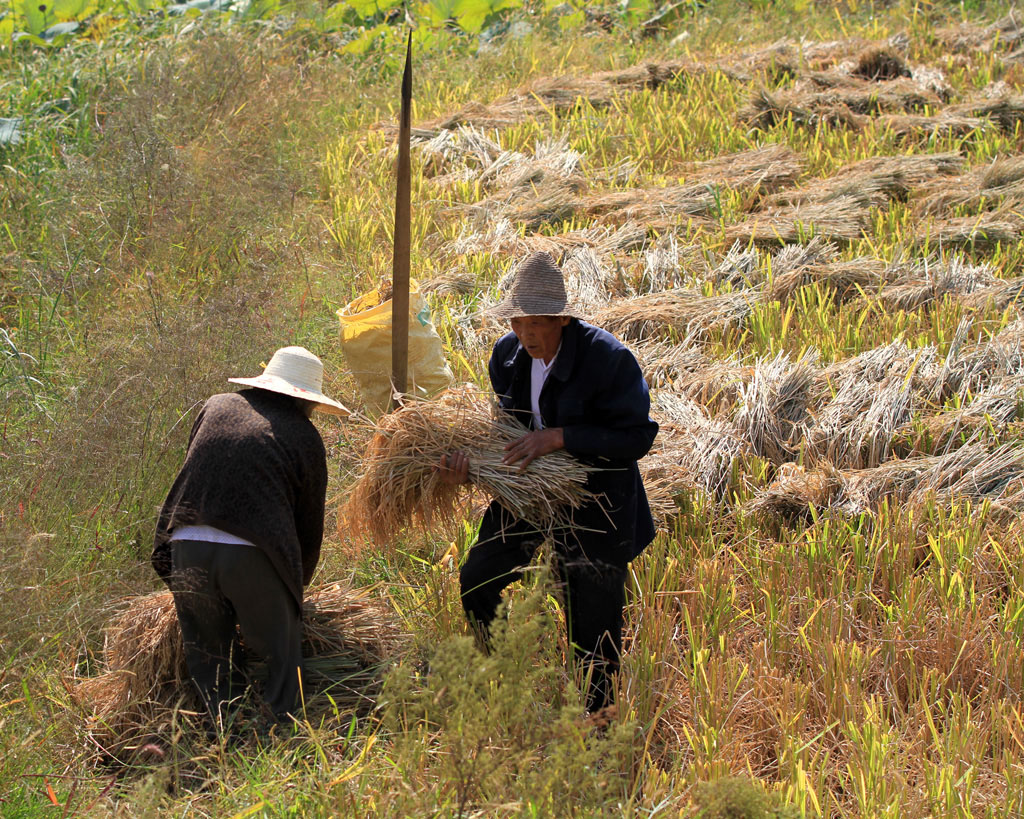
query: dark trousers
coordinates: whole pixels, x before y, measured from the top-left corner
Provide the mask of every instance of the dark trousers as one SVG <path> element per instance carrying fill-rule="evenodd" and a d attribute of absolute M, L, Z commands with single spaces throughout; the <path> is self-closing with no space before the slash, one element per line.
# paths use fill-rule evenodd
<path fill-rule="evenodd" d="M 612 695 L 613 677 L 619 667 L 626 573 L 626 566 L 589 558 L 577 548 L 555 541 L 555 563 L 562 589 L 568 636 L 576 659 L 590 679 L 587 694 L 587 709 L 594 712 L 608 703 Z M 530 526 L 505 514 L 493 514 L 493 507 L 485 516 L 477 542 L 469 552 L 460 572 L 460 586 L 463 606 L 468 618 L 486 642 L 504 588 L 523 577 L 522 571 L 529 563 L 545 538 Z"/>
<path fill-rule="evenodd" d="M 214 720 L 223 719 L 225 704 L 242 693 L 245 683 L 241 652 L 238 644 L 236 624 L 240 627 L 247 650 L 266 661 L 267 673 L 264 689 L 264 700 L 277 719 L 283 719 L 295 709 L 300 684 L 302 624 L 298 605 L 266 554 L 253 546 L 182 540 L 171 543 L 173 571 L 170 584 L 181 628 L 188 670 Z"/>

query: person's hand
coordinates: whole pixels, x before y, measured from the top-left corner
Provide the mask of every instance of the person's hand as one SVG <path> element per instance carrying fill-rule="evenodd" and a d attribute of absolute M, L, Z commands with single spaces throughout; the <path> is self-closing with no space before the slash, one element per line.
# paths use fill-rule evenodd
<path fill-rule="evenodd" d="M 442 455 L 439 464 L 435 469 L 439 474 L 440 479 L 444 484 L 457 485 L 468 482 L 469 459 L 467 455 L 460 451 Z"/>
<path fill-rule="evenodd" d="M 549 428 L 529 432 L 505 446 L 506 453 L 503 457 L 502 462 L 507 465 L 513 465 L 519 463 L 519 471 L 522 472 L 535 459 L 551 452 L 564 448 L 564 441 L 562 428 Z"/>

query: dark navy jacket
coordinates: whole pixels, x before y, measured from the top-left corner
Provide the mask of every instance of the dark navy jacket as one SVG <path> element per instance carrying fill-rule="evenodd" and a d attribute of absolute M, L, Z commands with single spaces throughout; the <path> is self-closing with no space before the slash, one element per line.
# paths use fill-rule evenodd
<path fill-rule="evenodd" d="M 571 537 L 590 558 L 625 563 L 639 555 L 654 537 L 655 528 L 636 461 L 649 452 L 659 427 L 649 416 L 650 402 L 648 388 L 634 355 L 609 332 L 573 318 L 563 330 L 560 350 L 539 397 L 540 413 L 546 428 L 562 427 L 566 451 L 582 462 L 602 468 L 589 477 L 586 488 L 602 497 L 601 505 L 589 504 L 574 512 Z M 532 358 L 511 331 L 496 342 L 489 364 L 490 379 L 501 406 L 532 430 L 533 424 L 530 396 Z"/>

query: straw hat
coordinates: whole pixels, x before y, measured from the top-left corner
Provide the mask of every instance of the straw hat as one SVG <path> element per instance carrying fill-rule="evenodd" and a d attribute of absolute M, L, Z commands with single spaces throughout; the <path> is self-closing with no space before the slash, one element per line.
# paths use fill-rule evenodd
<path fill-rule="evenodd" d="M 527 256 L 518 266 L 508 289 L 501 302 L 488 312 L 494 317 L 510 319 L 528 316 L 564 316 L 582 318 L 582 314 L 568 303 L 562 271 L 550 254 L 544 251 L 536 251 Z"/>
<path fill-rule="evenodd" d="M 332 414 L 348 415 L 352 412 L 338 402 L 323 395 L 322 388 L 323 366 L 321 360 L 315 355 L 301 346 L 292 346 L 277 349 L 261 376 L 250 378 L 229 378 L 228 381 L 279 393 L 314 402 L 321 405 L 324 410 Z"/>

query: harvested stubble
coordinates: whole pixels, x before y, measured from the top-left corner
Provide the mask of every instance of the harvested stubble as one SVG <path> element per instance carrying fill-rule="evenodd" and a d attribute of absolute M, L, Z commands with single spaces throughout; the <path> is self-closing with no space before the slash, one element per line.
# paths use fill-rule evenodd
<path fill-rule="evenodd" d="M 937 215 L 947 213 L 956 208 L 997 208 L 1006 200 L 1021 200 L 1024 196 L 1024 157 L 1002 157 L 987 165 L 955 178 L 938 180 L 916 191 L 915 213 L 919 215 Z"/>
<path fill-rule="evenodd" d="M 171 593 L 166 591 L 130 599 L 106 630 L 104 645 L 105 674 L 76 681 L 73 696 L 88 716 L 86 727 L 91 740 L 105 756 L 127 761 L 144 744 L 169 734 L 179 718 L 197 714 L 202 709 L 187 672 L 180 629 Z M 392 613 L 366 591 L 335 583 L 308 590 L 303 607 L 303 653 L 307 685 L 307 706 L 312 714 L 334 706 L 316 694 L 326 692 L 341 709 L 369 710 L 381 683 L 385 667 L 403 652 L 408 641 Z"/>
<path fill-rule="evenodd" d="M 1014 244 L 1019 241 L 1024 230 L 1024 219 L 1014 210 L 1001 210 L 976 216 L 960 217 L 934 222 L 922 222 L 914 231 L 913 239 L 915 243 L 931 246 L 956 245 L 970 245 L 974 247 L 989 247 L 999 244 Z"/>
<path fill-rule="evenodd" d="M 749 316 L 760 295 L 759 289 L 707 296 L 697 290 L 675 289 L 657 293 L 644 295 L 614 303 L 595 316 L 594 323 L 623 338 L 639 340 L 673 329 L 689 334 L 703 334 L 716 329 L 738 326 Z"/>
<path fill-rule="evenodd" d="M 741 436 L 750 446 L 753 453 L 777 464 L 792 460 L 797 453 L 803 425 L 807 417 L 808 404 L 817 371 L 817 352 L 809 349 L 798 361 L 791 362 L 788 355 L 781 353 L 772 358 L 765 358 L 755 363 L 753 376 L 750 381 L 740 387 L 735 422 Z"/>
<path fill-rule="evenodd" d="M 411 403 L 381 419 L 363 457 L 363 468 L 339 519 L 347 534 L 369 537 L 382 544 L 393 540 L 405 526 L 416 524 L 428 529 L 439 526 L 448 528 L 463 518 L 472 496 L 465 488 L 442 483 L 436 469 L 442 455 L 459 450 L 469 455 L 469 481 L 475 489 L 497 500 L 517 517 L 546 532 L 571 523 L 572 510 L 597 499 L 583 487 L 592 470 L 560 450 L 537 459 L 524 471 L 502 463 L 505 445 L 524 435 L 527 429 L 496 408 L 492 400 L 470 387 L 449 390 L 435 401 Z"/>

